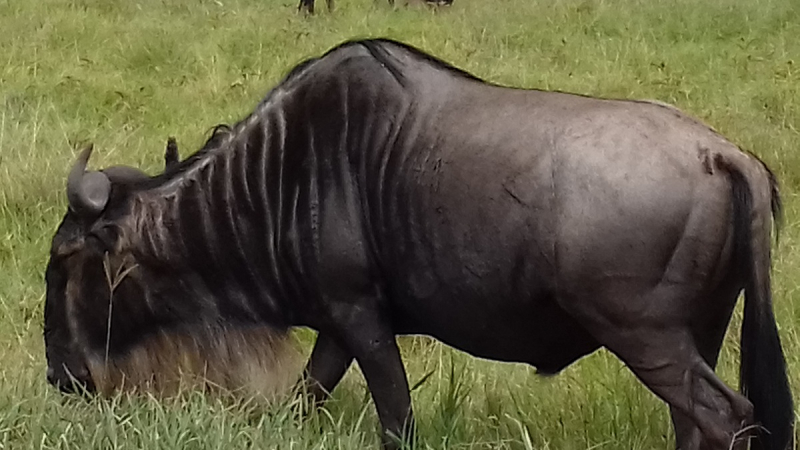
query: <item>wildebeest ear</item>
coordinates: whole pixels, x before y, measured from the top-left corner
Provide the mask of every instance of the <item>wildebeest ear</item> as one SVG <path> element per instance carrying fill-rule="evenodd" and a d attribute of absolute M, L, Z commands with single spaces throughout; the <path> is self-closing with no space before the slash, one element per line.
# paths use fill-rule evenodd
<path fill-rule="evenodd" d="M 175 137 L 169 137 L 168 140 L 164 158 L 165 160 L 165 171 L 168 171 L 174 167 L 179 164 L 179 153 L 177 143 Z"/>

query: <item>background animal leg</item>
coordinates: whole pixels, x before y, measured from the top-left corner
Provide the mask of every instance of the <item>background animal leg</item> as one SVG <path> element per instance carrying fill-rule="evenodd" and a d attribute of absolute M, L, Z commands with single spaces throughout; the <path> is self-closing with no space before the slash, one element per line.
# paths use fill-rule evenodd
<path fill-rule="evenodd" d="M 304 373 L 305 377 L 304 383 L 306 391 L 311 397 L 314 407 L 319 406 L 328 398 L 330 393 L 340 381 L 349 367 L 353 358 L 351 354 L 347 352 L 330 336 L 324 333 L 319 333 Z"/>
<path fill-rule="evenodd" d="M 300 0 L 299 4 L 298 5 L 298 11 L 303 11 L 309 14 L 313 14 L 314 12 L 314 0 Z"/>

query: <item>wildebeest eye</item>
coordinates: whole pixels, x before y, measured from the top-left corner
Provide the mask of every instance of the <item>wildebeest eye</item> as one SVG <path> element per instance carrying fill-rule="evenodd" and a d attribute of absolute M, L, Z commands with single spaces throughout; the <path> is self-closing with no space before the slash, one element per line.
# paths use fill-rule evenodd
<path fill-rule="evenodd" d="M 119 234 L 115 226 L 107 225 L 90 231 L 87 240 L 93 244 L 99 246 L 102 251 L 107 251 L 111 250 L 115 247 Z"/>
<path fill-rule="evenodd" d="M 75 253 L 84 247 L 84 239 L 73 239 L 73 240 L 66 242 L 61 243 L 55 246 L 51 254 L 52 257 L 58 259 L 62 259 L 67 257 Z"/>

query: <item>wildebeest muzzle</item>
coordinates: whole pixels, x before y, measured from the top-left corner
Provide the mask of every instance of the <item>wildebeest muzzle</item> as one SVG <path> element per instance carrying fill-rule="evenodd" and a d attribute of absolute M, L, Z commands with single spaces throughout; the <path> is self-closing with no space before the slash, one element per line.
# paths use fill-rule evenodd
<path fill-rule="evenodd" d="M 95 385 L 87 366 L 82 362 L 71 360 L 69 361 L 49 363 L 46 373 L 47 382 L 58 389 L 63 393 L 68 394 L 76 393 L 91 394 L 95 392 Z"/>

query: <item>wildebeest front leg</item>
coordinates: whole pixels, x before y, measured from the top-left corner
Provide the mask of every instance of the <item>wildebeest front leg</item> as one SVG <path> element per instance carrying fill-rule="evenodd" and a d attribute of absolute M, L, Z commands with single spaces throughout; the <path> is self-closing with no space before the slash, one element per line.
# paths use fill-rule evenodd
<path fill-rule="evenodd" d="M 343 343 L 355 358 L 361 369 L 373 398 L 383 430 L 383 448 L 388 449 L 398 449 L 402 443 L 413 441 L 413 417 L 408 382 L 394 334 L 388 321 L 375 309 L 362 306 L 376 304 L 378 302 L 368 300 L 363 302 L 356 302 L 339 316 L 347 319 L 338 321 Z"/>
<path fill-rule="evenodd" d="M 298 7 L 298 11 L 303 11 L 309 14 L 314 14 L 314 8 L 315 0 L 300 0 Z M 332 11 L 334 8 L 334 0 L 327 0 L 328 11 Z"/>
<path fill-rule="evenodd" d="M 393 335 L 380 333 L 367 338 L 363 342 L 359 343 L 356 358 L 365 377 L 379 416 L 383 431 L 383 446 L 387 449 L 399 448 L 401 443 L 413 441 L 413 417 L 410 398 L 409 388 L 397 345 Z"/>
<path fill-rule="evenodd" d="M 298 11 L 303 11 L 309 14 L 313 14 L 314 12 L 314 0 L 300 0 L 299 4 L 298 5 Z"/>
<path fill-rule="evenodd" d="M 319 333 L 305 370 L 305 378 L 304 382 L 306 391 L 311 397 L 314 406 L 319 406 L 327 399 L 330 393 L 340 381 L 349 367 L 353 359 L 352 355 L 343 349 L 331 336 L 324 333 Z"/>

